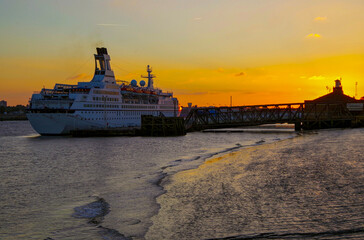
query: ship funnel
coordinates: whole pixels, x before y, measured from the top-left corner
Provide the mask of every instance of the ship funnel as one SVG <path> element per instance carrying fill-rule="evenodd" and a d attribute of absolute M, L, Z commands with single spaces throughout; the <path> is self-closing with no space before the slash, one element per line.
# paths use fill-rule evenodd
<path fill-rule="evenodd" d="M 107 49 L 103 47 L 104 48 L 96 48 L 97 52 L 97 55 L 101 55 L 100 56 L 104 54 L 107 55 L 108 55 Z"/>
<path fill-rule="evenodd" d="M 106 48 L 102 47 L 103 48 L 96 48 L 97 54 L 94 54 L 95 60 L 95 71 L 94 78 L 91 80 L 94 82 L 98 82 L 115 83 L 115 77 L 110 65 L 110 56 L 109 56 Z"/>

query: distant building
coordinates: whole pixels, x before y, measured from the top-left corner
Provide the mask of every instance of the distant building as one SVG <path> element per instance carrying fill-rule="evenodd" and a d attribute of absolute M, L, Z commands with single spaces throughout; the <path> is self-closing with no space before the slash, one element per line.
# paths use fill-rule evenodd
<path fill-rule="evenodd" d="M 7 101 L 3 100 L 1 100 L 0 103 L 0 107 L 7 107 Z"/>
<path fill-rule="evenodd" d="M 333 88 L 333 92 L 330 93 L 313 100 L 308 101 L 307 99 L 305 102 L 305 104 L 317 103 L 330 104 L 335 104 L 341 103 L 345 104 L 350 103 L 362 103 L 362 100 L 358 100 L 354 98 L 344 94 L 343 91 L 341 83 L 341 80 L 335 80 L 335 85 Z"/>
<path fill-rule="evenodd" d="M 333 88 L 333 92 L 330 93 L 313 100 L 305 100 L 305 114 L 307 119 L 320 118 L 328 118 L 332 119 L 336 118 L 337 119 L 345 115 L 348 110 L 352 115 L 357 115 L 364 114 L 364 100 L 358 100 L 354 98 L 344 94 L 342 89 L 341 80 L 335 80 L 335 87 Z"/>

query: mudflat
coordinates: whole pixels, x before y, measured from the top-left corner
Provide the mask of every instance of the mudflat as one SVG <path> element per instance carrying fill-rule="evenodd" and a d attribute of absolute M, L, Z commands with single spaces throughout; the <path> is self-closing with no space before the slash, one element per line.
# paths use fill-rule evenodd
<path fill-rule="evenodd" d="M 226 154 L 225 156 L 208 160 L 196 169 L 180 172 L 165 179 L 161 184 L 167 192 L 156 199 L 160 205 L 159 213 L 152 218 L 153 224 L 146 235 L 146 239 L 260 239 L 264 238 L 285 239 L 310 238 L 321 239 L 364 239 L 364 233 L 364 129 L 323 130 L 278 142 L 244 149 L 238 152 Z"/>

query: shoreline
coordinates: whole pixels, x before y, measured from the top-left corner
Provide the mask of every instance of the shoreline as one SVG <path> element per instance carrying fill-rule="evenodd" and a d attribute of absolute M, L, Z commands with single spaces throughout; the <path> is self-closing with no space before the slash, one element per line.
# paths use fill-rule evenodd
<path fill-rule="evenodd" d="M 333 227 L 334 223 L 329 223 L 328 226 L 311 227 L 306 230 L 297 227 L 294 212 L 298 213 L 298 218 L 303 218 L 304 222 L 311 222 L 310 218 L 305 218 L 302 213 L 306 211 L 296 200 L 305 201 L 312 198 L 324 206 L 325 200 L 317 200 L 312 192 L 318 191 L 319 194 L 333 195 L 322 186 L 323 179 L 314 181 L 314 186 L 307 185 L 308 178 L 302 172 L 311 167 L 311 171 L 317 172 L 315 163 L 305 164 L 306 159 L 328 157 L 327 153 L 320 153 L 316 157 L 313 151 L 309 151 L 313 156 L 304 156 L 305 161 L 301 162 L 289 158 L 300 158 L 299 154 L 305 155 L 305 148 L 311 147 L 319 151 L 322 144 L 314 145 L 315 141 L 325 141 L 331 145 L 330 152 L 340 145 L 340 141 L 330 141 L 325 138 L 331 135 L 345 137 L 341 141 L 346 141 L 350 136 L 350 132 L 359 135 L 364 131 L 359 129 L 352 129 L 336 130 L 320 130 L 318 134 L 314 132 L 300 136 L 271 143 L 241 149 L 237 151 L 208 159 L 196 169 L 185 170 L 161 179 L 160 185 L 166 192 L 157 198 L 157 203 L 160 207 L 158 214 L 152 217 L 153 224 L 145 235 L 146 239 L 198 239 L 205 238 L 209 239 L 239 236 L 240 240 L 245 237 L 273 232 L 279 235 L 282 232 L 290 232 L 294 234 L 304 234 L 308 233 L 319 234 L 326 228 Z M 296 179 L 299 185 L 292 181 L 296 174 L 288 173 L 276 173 L 289 164 L 303 179 Z M 273 169 L 269 171 L 263 170 L 260 165 Z M 344 225 L 339 229 L 351 233 Z M 290 211 L 286 211 L 283 205 L 289 204 Z M 281 199 L 288 198 L 294 198 L 287 203 Z M 360 152 L 357 143 L 352 149 Z M 270 197 L 278 201 L 270 203 Z M 287 184 L 282 184 L 276 179 L 278 178 Z M 344 151 L 344 157 L 351 151 Z M 280 159 L 284 159 L 283 165 L 279 163 Z M 273 185 L 265 189 L 264 186 L 269 184 Z M 326 200 L 334 201 L 330 196 Z M 269 172 L 276 178 L 269 177 Z M 325 161 L 317 160 L 324 165 Z M 301 186 L 305 189 L 296 189 Z M 254 173 L 254 167 L 258 172 Z M 304 204 L 310 205 L 310 201 Z M 259 171 L 265 174 L 260 175 Z M 360 229 L 359 234 L 363 233 Z"/>
<path fill-rule="evenodd" d="M 144 238 L 148 239 L 146 237 L 148 233 L 150 228 L 154 225 L 153 220 L 159 213 L 162 207 L 162 206 L 158 199 L 168 192 L 167 186 L 172 183 L 174 176 L 186 172 L 197 170 L 203 165 L 215 162 L 225 158 L 227 158 L 236 154 L 253 149 L 277 143 L 291 140 L 302 136 L 303 135 L 297 132 L 296 136 L 290 138 L 279 140 L 274 142 L 266 143 L 257 142 L 253 145 L 248 145 L 244 146 L 240 145 L 226 149 L 220 152 L 213 153 L 206 157 L 201 164 L 193 168 L 185 169 L 176 172 L 170 173 L 162 173 L 162 177 L 155 183 L 157 187 L 161 189 L 161 193 L 155 196 L 155 202 L 158 206 L 157 213 L 151 217 L 152 223 L 149 227 L 147 231 L 144 235 Z M 309 131 L 305 134 L 316 134 L 316 131 Z M 156 239 L 158 239 L 158 235 L 157 237 Z"/>
<path fill-rule="evenodd" d="M 302 135 L 296 133 L 295 136 L 290 137 L 285 139 L 275 140 L 274 142 L 270 142 L 266 143 L 267 142 L 261 140 L 256 142 L 252 144 L 247 145 L 235 144 L 235 145 L 219 151 L 210 153 L 193 158 L 192 162 L 193 161 L 202 161 L 201 163 L 193 167 L 186 168 L 182 167 L 181 169 L 169 171 L 164 171 L 171 167 L 179 167 L 174 165 L 168 165 L 161 168 L 162 172 L 160 172 L 160 177 L 154 184 L 160 189 L 160 193 L 154 197 L 154 202 L 157 206 L 157 212 L 149 219 L 153 219 L 159 212 L 161 208 L 158 198 L 164 195 L 167 191 L 165 187 L 166 183 L 170 181 L 173 176 L 182 172 L 198 169 L 202 165 L 216 158 L 222 158 L 230 154 L 234 154 L 244 150 L 261 146 L 272 144 L 276 142 L 286 141 L 287 140 L 296 138 Z M 144 239 L 148 230 L 153 224 L 153 223 L 149 225 L 147 231 L 143 233 Z M 135 238 L 138 239 L 140 238 Z"/>
<path fill-rule="evenodd" d="M 196 166 L 191 168 L 188 168 L 169 173 L 165 172 L 162 173 L 163 176 L 156 182 L 157 186 L 161 188 L 165 192 L 165 182 L 167 181 L 175 175 L 186 171 L 195 170 L 199 168 L 207 162 L 211 160 L 224 158 L 232 154 L 238 153 L 242 151 L 245 151 L 252 148 L 262 147 L 268 145 L 286 141 L 294 139 L 306 135 L 317 134 L 315 130 L 311 130 L 304 133 L 292 132 L 297 134 L 291 138 L 280 139 L 273 142 L 266 142 L 261 140 L 254 143 L 255 144 L 247 145 L 236 144 L 235 146 L 227 148 L 218 152 L 209 153 L 201 158 L 199 155 L 195 160 L 202 160 L 202 162 Z M 172 166 L 166 166 L 161 168 L 164 170 Z M 273 132 L 269 132 L 266 134 L 270 134 Z M 233 133 L 235 132 L 230 132 Z M 241 132 L 236 132 L 239 133 Z M 291 132 L 286 132 L 289 133 Z"/>
<path fill-rule="evenodd" d="M 27 117 L 25 116 L 27 115 L 0 115 L 0 121 L 28 121 Z"/>
<path fill-rule="evenodd" d="M 307 135 L 317 134 L 316 130 L 311 130 L 304 133 L 297 133 L 296 136 L 290 138 L 282 139 L 272 142 L 265 143 L 265 142 L 258 141 L 254 144 L 250 145 L 243 145 L 237 144 L 233 147 L 227 148 L 221 151 L 208 154 L 208 155 L 202 158 L 202 162 L 198 165 L 194 167 L 180 170 L 175 172 L 169 173 L 164 172 L 162 177 L 157 181 L 156 185 L 161 188 L 164 193 L 158 195 L 156 199 L 162 195 L 166 192 L 165 188 L 173 178 L 176 175 L 181 174 L 185 172 L 197 170 L 203 165 L 223 160 L 232 156 L 239 153 L 266 146 L 283 142 L 292 140 Z M 161 169 L 164 170 L 171 166 L 166 166 Z M 196 158 L 200 159 L 200 156 Z M 267 133 L 270 134 L 272 133 Z"/>

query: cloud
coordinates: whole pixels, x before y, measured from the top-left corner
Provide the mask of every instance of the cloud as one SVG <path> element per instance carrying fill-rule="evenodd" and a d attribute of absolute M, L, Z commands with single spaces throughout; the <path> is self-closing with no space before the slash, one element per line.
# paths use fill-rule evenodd
<path fill-rule="evenodd" d="M 307 79 L 311 80 L 326 80 L 326 77 L 319 75 L 321 76 L 312 76 Z"/>
<path fill-rule="evenodd" d="M 75 80 L 90 79 L 91 77 L 91 76 L 87 74 L 83 73 L 79 74 L 71 77 L 69 77 L 65 80 Z"/>
<path fill-rule="evenodd" d="M 216 72 L 225 74 L 231 77 L 232 76 L 238 77 L 247 75 L 246 72 L 242 72 L 234 73 L 234 70 L 229 69 L 227 70 L 223 68 L 222 69 L 221 67 L 217 69 Z"/>
<path fill-rule="evenodd" d="M 191 92 L 193 93 L 189 93 L 189 95 L 205 95 L 210 93 L 208 92 Z"/>
<path fill-rule="evenodd" d="M 321 16 L 317 17 L 314 19 L 314 21 L 319 22 L 323 22 L 327 21 L 327 17 L 319 17 Z"/>
<path fill-rule="evenodd" d="M 212 93 L 211 91 L 204 91 L 198 92 L 200 91 L 187 90 L 179 89 L 178 91 L 178 89 L 174 91 L 174 94 L 183 95 L 204 95 Z"/>
<path fill-rule="evenodd" d="M 244 76 L 247 74 L 245 72 L 241 72 L 234 75 L 237 77 L 242 76 Z"/>
<path fill-rule="evenodd" d="M 119 24 L 107 23 L 100 23 L 95 25 L 99 26 L 114 27 L 127 27 L 128 25 L 123 24 Z"/>
<path fill-rule="evenodd" d="M 310 34 L 309 34 L 305 37 L 309 39 L 321 38 L 321 35 L 320 35 L 316 33 L 312 33 Z"/>
<path fill-rule="evenodd" d="M 197 21 L 203 20 L 202 19 L 202 17 L 196 17 L 192 20 Z"/>
<path fill-rule="evenodd" d="M 218 68 L 217 71 L 217 72 L 222 73 L 226 71 L 222 68 Z"/>

